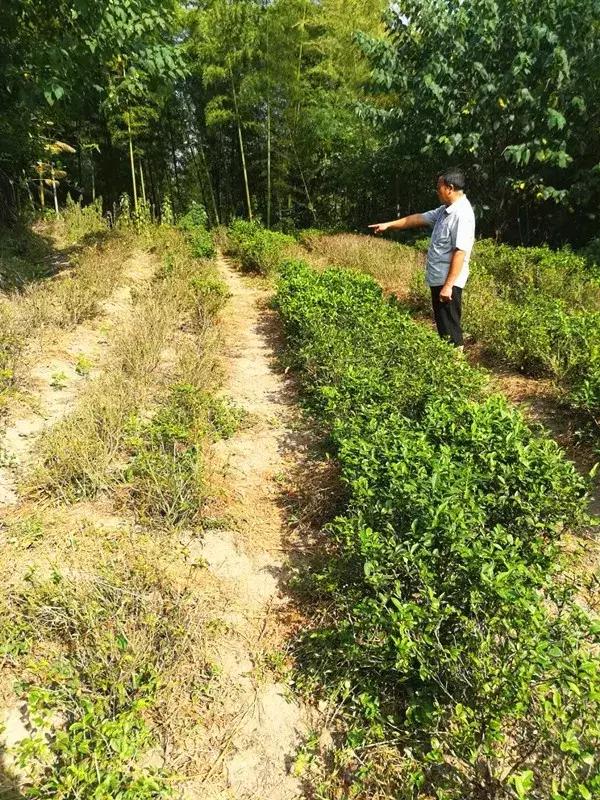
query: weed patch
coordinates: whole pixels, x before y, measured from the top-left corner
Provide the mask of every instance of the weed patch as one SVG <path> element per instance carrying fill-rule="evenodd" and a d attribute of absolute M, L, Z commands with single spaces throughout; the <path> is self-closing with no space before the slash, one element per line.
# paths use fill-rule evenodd
<path fill-rule="evenodd" d="M 214 379 L 211 321 L 225 300 L 226 295 L 209 262 L 194 260 L 181 234 L 172 229 L 158 233 L 156 247 L 162 259 L 161 267 L 150 286 L 136 297 L 131 318 L 115 343 L 104 375 L 89 385 L 82 395 L 75 411 L 41 438 L 38 448 L 40 466 L 29 481 L 35 489 L 70 501 L 93 496 L 123 481 L 123 463 L 127 463 L 127 482 L 130 487 L 130 500 L 144 520 L 160 520 L 177 524 L 198 514 L 204 492 L 201 461 L 200 424 L 192 420 L 186 429 L 180 424 L 181 439 L 167 435 L 168 409 L 175 415 L 183 411 L 177 403 L 183 396 L 176 385 L 168 398 L 169 371 L 179 374 L 189 372 L 186 382 L 194 381 L 199 392 L 204 392 Z M 173 366 L 164 369 L 161 360 L 166 349 L 171 346 L 178 352 Z M 156 418 L 148 424 L 139 420 L 149 404 L 159 406 Z M 194 353 L 180 331 L 182 324 L 194 339 Z"/>
<path fill-rule="evenodd" d="M 55 569 L 47 579 L 31 574 L 24 586 L 12 594 L 7 610 L 11 624 L 3 631 L 1 647 L 5 659 L 15 666 L 25 665 L 18 689 L 25 706 L 31 733 L 16 747 L 16 761 L 24 778 L 24 796 L 34 798 L 95 797 L 104 800 L 172 797 L 172 781 L 165 768 L 144 766 L 147 755 L 157 744 L 151 719 L 158 709 L 164 676 L 177 669 L 190 644 L 185 635 L 192 625 L 189 598 L 173 588 L 155 561 L 149 561 L 136 549 L 122 548 L 119 556 L 106 554 L 97 573 L 77 575 Z"/>
<path fill-rule="evenodd" d="M 132 435 L 129 439 L 130 459 L 125 475 L 131 502 L 137 514 L 145 521 L 161 522 L 171 525 L 191 524 L 200 514 L 206 493 L 202 449 L 208 426 L 207 403 L 196 387 L 189 385 L 173 386 L 164 404 L 149 422 L 134 421 Z"/>

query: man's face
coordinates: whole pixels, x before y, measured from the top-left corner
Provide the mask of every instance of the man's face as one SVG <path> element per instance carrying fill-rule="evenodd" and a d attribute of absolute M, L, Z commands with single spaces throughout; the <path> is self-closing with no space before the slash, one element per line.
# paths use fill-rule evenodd
<path fill-rule="evenodd" d="M 437 184 L 437 194 L 439 199 L 441 203 L 445 205 L 449 205 L 452 193 L 452 189 L 446 185 L 442 178 L 439 178 Z"/>

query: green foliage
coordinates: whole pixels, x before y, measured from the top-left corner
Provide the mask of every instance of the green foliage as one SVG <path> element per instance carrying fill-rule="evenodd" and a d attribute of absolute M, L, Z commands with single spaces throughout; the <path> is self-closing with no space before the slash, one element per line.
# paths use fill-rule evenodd
<path fill-rule="evenodd" d="M 159 670 L 173 667 L 185 629 L 185 608 L 176 592 L 168 588 L 155 563 L 147 563 L 139 553 L 132 551 L 104 559 L 97 575 L 71 577 L 56 570 L 44 580 L 31 573 L 26 584 L 10 597 L 10 614 L 13 641 L 19 629 L 23 648 L 4 649 L 13 662 L 28 653 L 27 669 L 20 688 L 31 732 L 17 747 L 17 761 L 25 776 L 24 797 L 51 798 L 93 797 L 104 800 L 120 797 L 126 800 L 169 798 L 173 793 L 165 770 L 142 765 L 145 755 L 157 743 L 149 721 L 157 698 Z"/>
<path fill-rule="evenodd" d="M 491 281 L 501 297 L 515 303 L 529 303 L 534 298 L 541 297 L 562 300 L 571 311 L 588 310 L 600 310 L 600 282 L 590 273 L 585 256 L 573 252 L 569 249 L 553 250 L 548 247 L 514 247 L 498 244 L 490 240 L 477 241 L 472 258 L 475 271 L 487 281 Z"/>
<path fill-rule="evenodd" d="M 600 337 L 600 283 L 588 271 L 585 258 L 568 250 L 554 251 L 547 248 L 513 248 L 488 242 L 478 242 L 473 255 L 473 273 L 465 303 L 465 326 L 484 346 L 488 352 L 500 361 L 534 375 L 549 375 L 555 378 L 571 404 L 587 413 L 600 425 L 600 378 L 598 352 Z"/>
<path fill-rule="evenodd" d="M 164 91 L 186 75 L 180 50 L 172 38 L 178 3 L 174 0 L 111 0 L 67 2 L 63 0 L 17 0 L 6 12 L 0 32 L 0 67 L 5 80 L 0 88 L 0 97 L 5 114 L 0 130 L 0 166 L 10 174 L 15 182 L 21 182 L 24 170 L 28 179 L 34 162 L 44 157 L 48 138 L 55 139 L 59 128 L 72 136 L 74 127 L 78 133 L 77 149 L 82 150 L 90 140 L 102 138 L 108 122 L 115 141 L 131 116 L 131 105 L 142 101 L 147 108 L 164 104 Z M 145 113 L 146 118 L 155 120 L 158 114 Z M 113 198 L 120 189 L 109 186 Z M 71 172 L 79 170 L 81 176 L 81 159 Z M 88 148 L 87 161 L 92 159 Z"/>
<path fill-rule="evenodd" d="M 174 526 L 191 524 L 200 517 L 207 492 L 203 451 L 207 436 L 229 438 L 238 428 L 242 418 L 241 411 L 223 399 L 213 397 L 190 384 L 179 384 L 172 387 L 168 396 L 150 421 L 135 418 L 131 421 L 128 442 L 130 460 L 124 475 L 128 488 L 131 505 L 140 518 L 145 521 Z"/>
<path fill-rule="evenodd" d="M 83 354 L 79 354 L 76 361 L 75 368 L 76 373 L 82 377 L 89 377 L 93 364 L 92 360 Z"/>
<path fill-rule="evenodd" d="M 310 251 L 313 247 L 314 243 L 318 241 L 326 233 L 319 228 L 306 228 L 296 232 L 296 238 L 299 243 Z"/>
<path fill-rule="evenodd" d="M 63 371 L 58 371 L 52 374 L 50 382 L 50 386 L 55 389 L 60 390 L 64 389 L 68 384 L 69 379 L 67 374 Z"/>
<path fill-rule="evenodd" d="M 242 424 L 245 418 L 245 414 L 244 410 L 236 405 L 231 399 L 224 397 L 217 397 L 211 396 L 208 401 L 208 406 L 209 420 L 214 433 L 217 436 L 224 439 L 228 439 L 235 434 Z"/>
<path fill-rule="evenodd" d="M 86 206 L 82 206 L 81 199 L 75 203 L 68 194 L 66 206 L 61 215 L 61 219 L 67 241 L 72 243 L 81 241 L 86 236 L 93 236 L 107 232 L 107 220 L 103 215 L 101 198 Z"/>
<path fill-rule="evenodd" d="M 199 517 L 206 494 L 202 453 L 203 440 L 208 428 L 207 400 L 195 387 L 187 385 L 173 386 L 169 396 L 149 423 L 135 418 L 131 424 L 131 434 L 128 441 L 130 453 L 130 460 L 124 475 L 133 507 L 142 520 L 172 525 L 190 524 Z"/>
<path fill-rule="evenodd" d="M 372 66 L 372 80 L 382 101 L 362 110 L 365 117 L 388 131 L 392 161 L 401 161 L 401 180 L 410 186 L 411 199 L 418 192 L 424 205 L 430 203 L 432 173 L 450 163 L 460 163 L 468 171 L 478 203 L 479 219 L 494 233 L 510 232 L 515 238 L 546 240 L 560 224 L 562 236 L 588 238 L 597 230 L 596 209 L 600 188 L 594 155 L 598 148 L 598 131 L 593 125 L 599 49 L 597 0 L 554 0 L 541 4 L 528 0 L 473 0 L 467 3 L 449 3 L 438 0 L 409 0 L 389 9 L 390 36 L 387 41 L 361 39 Z"/>
<path fill-rule="evenodd" d="M 259 222 L 250 222 L 243 220 L 234 220 L 228 231 L 228 252 L 239 259 L 243 269 L 265 275 L 271 274 L 277 267 L 286 249 L 291 247 L 295 241 L 293 237 L 274 231 L 267 230 Z"/>
<path fill-rule="evenodd" d="M 188 232 L 192 232 L 197 228 L 206 228 L 208 224 L 208 215 L 204 206 L 196 202 L 192 202 L 189 209 L 185 215 L 179 219 L 177 224 L 180 229 Z"/>
<path fill-rule="evenodd" d="M 327 563 L 307 577 L 312 594 L 320 598 L 316 627 L 300 636 L 299 653 L 308 683 L 326 690 L 346 710 L 349 756 L 358 751 L 363 795 L 404 799 L 422 795 L 452 800 L 481 796 L 488 800 L 521 796 L 542 800 L 594 795 L 600 785 L 598 768 L 600 672 L 597 656 L 597 630 L 576 603 L 573 589 L 563 577 L 557 545 L 562 531 L 580 519 L 585 507 L 585 485 L 553 441 L 527 426 L 521 416 L 500 397 L 485 395 L 483 378 L 431 332 L 415 324 L 370 278 L 334 269 L 317 274 L 300 262 L 285 265 L 277 296 L 295 365 L 299 368 L 312 409 L 328 426 L 348 495 L 347 510 L 329 526 L 333 550 Z M 376 750 L 392 740 L 391 756 L 378 763 Z"/>
<path fill-rule="evenodd" d="M 193 257 L 206 259 L 215 258 L 216 252 L 212 236 L 210 232 L 203 228 L 198 228 L 189 233 L 189 241 Z"/>
<path fill-rule="evenodd" d="M 171 199 L 169 195 L 165 195 L 162 202 L 161 207 L 161 223 L 168 226 L 172 226 L 175 220 L 174 217 L 173 207 Z"/>
<path fill-rule="evenodd" d="M 600 237 L 596 237 L 589 241 L 586 246 L 579 251 L 579 253 L 586 261 L 590 274 L 593 274 L 595 277 L 600 278 Z"/>

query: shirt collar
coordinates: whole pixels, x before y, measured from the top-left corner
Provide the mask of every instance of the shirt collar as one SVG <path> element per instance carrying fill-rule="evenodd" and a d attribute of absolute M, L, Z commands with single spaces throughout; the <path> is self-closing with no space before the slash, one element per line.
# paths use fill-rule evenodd
<path fill-rule="evenodd" d="M 456 212 L 460 207 L 467 199 L 466 195 L 463 194 L 461 197 L 449 206 L 448 205 L 445 209 L 446 214 L 451 214 Z"/>

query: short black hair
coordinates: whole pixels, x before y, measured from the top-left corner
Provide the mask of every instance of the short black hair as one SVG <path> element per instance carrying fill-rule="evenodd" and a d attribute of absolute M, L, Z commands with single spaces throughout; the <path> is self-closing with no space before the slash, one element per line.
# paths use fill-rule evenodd
<path fill-rule="evenodd" d="M 464 172 L 459 168 L 449 168 L 438 174 L 438 181 L 442 180 L 446 186 L 450 186 L 457 190 L 462 191 L 465 187 L 465 179 Z"/>

